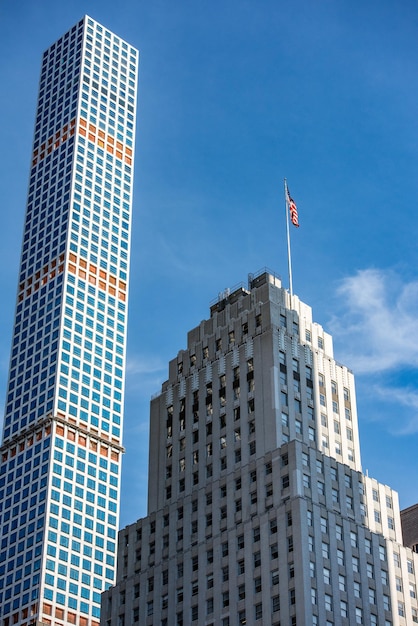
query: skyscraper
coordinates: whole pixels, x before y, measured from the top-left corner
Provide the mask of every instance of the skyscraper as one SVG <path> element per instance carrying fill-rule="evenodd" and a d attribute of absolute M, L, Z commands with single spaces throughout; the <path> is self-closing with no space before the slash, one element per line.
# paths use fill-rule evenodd
<path fill-rule="evenodd" d="M 119 532 L 117 584 L 103 594 L 101 626 L 141 625 L 152 626 L 238 626 L 242 625 L 297 626 L 400 626 L 418 623 L 417 587 L 418 555 L 403 544 L 397 492 L 362 474 L 353 373 L 334 359 L 332 339 L 312 318 L 311 308 L 283 289 L 280 279 L 266 271 L 249 278 L 249 284 L 221 294 L 210 310 L 210 317 L 188 333 L 187 347 L 170 362 L 168 379 L 151 402 L 148 515 Z"/>
<path fill-rule="evenodd" d="M 95 625 L 100 619 L 100 593 L 114 581 L 119 504 L 128 285 L 138 54 L 129 44 L 86 16 L 43 54 L 32 157 L 1 450 L 0 489 L 0 625 L 57 624 Z"/>

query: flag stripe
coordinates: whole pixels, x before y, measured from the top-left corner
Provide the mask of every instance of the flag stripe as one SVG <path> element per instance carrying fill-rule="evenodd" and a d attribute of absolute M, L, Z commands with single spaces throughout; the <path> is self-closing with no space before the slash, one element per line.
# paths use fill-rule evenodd
<path fill-rule="evenodd" d="M 299 227 L 298 214 L 296 203 L 294 201 L 291 197 L 288 188 L 286 184 L 286 200 L 289 210 L 290 218 L 292 223 L 295 227 Z"/>

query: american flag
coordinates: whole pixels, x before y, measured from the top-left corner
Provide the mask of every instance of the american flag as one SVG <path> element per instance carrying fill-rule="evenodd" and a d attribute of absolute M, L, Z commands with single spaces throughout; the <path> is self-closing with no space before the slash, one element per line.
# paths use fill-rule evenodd
<path fill-rule="evenodd" d="M 295 227 L 299 227 L 298 217 L 298 213 L 296 204 L 290 195 L 288 188 L 286 184 L 286 201 L 289 209 L 290 217 L 292 223 Z"/>

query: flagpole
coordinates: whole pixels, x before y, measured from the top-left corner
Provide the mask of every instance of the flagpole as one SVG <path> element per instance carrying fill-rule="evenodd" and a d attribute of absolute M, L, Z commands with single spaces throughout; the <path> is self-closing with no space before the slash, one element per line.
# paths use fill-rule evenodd
<path fill-rule="evenodd" d="M 290 237 L 289 218 L 288 195 L 286 177 L 284 180 L 285 205 L 286 217 L 287 244 L 288 262 L 289 289 L 290 293 L 290 303 L 292 307 L 293 293 L 292 268 L 291 259 Z"/>

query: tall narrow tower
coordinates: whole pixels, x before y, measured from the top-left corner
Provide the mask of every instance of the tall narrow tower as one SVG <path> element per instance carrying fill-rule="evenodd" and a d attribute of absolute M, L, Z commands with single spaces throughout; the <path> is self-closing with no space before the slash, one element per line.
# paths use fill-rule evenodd
<path fill-rule="evenodd" d="M 35 624 L 94 626 L 100 619 L 100 593 L 114 582 L 119 506 L 128 285 L 138 53 L 134 48 L 86 16 L 43 54 L 20 270 L 1 452 L 0 487 L 0 626 Z"/>

